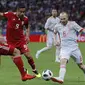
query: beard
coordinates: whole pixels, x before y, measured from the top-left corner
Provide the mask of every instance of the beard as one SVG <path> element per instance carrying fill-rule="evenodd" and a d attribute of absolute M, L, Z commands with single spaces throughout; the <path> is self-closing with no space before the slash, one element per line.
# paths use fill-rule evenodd
<path fill-rule="evenodd" d="M 21 15 L 19 16 L 21 21 L 22 19 L 23 21 L 24 16 L 25 15 Z"/>

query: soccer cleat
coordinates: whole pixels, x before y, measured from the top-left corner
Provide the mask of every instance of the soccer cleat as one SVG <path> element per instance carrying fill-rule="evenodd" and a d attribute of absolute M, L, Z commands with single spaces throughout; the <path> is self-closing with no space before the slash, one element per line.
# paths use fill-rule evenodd
<path fill-rule="evenodd" d="M 36 76 L 31 75 L 27 74 L 26 73 L 23 77 L 22 75 L 22 81 L 30 80 L 35 78 Z"/>
<path fill-rule="evenodd" d="M 35 70 L 37 69 L 33 70 L 33 73 L 35 73 L 35 76 L 38 78 L 42 77 L 41 76 L 41 74 L 37 72 L 39 71 Z"/>
<path fill-rule="evenodd" d="M 57 82 L 61 84 L 64 82 L 63 80 L 58 77 L 53 77 L 50 79 L 54 82 Z"/>
<path fill-rule="evenodd" d="M 37 50 L 36 57 L 38 59 L 40 52 L 38 51 Z"/>
<path fill-rule="evenodd" d="M 40 78 L 41 76 L 41 74 L 39 73 L 35 75 L 37 76 L 35 77 Z"/>

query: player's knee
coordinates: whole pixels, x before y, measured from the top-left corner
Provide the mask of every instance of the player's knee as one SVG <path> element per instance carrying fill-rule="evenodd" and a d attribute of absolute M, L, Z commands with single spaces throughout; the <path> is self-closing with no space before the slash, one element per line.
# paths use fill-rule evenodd
<path fill-rule="evenodd" d="M 15 47 L 13 54 L 15 56 L 20 55 L 20 51 L 16 48 Z"/>
<path fill-rule="evenodd" d="M 46 47 L 48 47 L 48 49 L 50 49 L 53 47 L 51 45 Z"/>
<path fill-rule="evenodd" d="M 60 42 L 58 42 L 57 41 L 56 46 L 60 46 Z"/>
<path fill-rule="evenodd" d="M 28 52 L 24 53 L 24 54 L 26 58 L 30 58 L 31 57 L 30 52 Z"/>
<path fill-rule="evenodd" d="M 61 65 L 65 65 L 66 66 L 68 60 L 64 58 L 62 58 L 61 60 L 60 58 L 60 63 Z"/>
<path fill-rule="evenodd" d="M 67 65 L 64 64 L 60 65 L 60 68 L 66 68 L 66 66 Z"/>

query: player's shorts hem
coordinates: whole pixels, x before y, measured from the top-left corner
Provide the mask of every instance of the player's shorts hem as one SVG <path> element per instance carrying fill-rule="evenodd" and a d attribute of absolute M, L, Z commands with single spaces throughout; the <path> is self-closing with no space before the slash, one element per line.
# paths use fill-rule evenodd
<path fill-rule="evenodd" d="M 12 55 L 14 51 L 15 48 L 12 46 L 8 46 L 10 47 L 9 51 L 9 55 L 10 53 Z"/>

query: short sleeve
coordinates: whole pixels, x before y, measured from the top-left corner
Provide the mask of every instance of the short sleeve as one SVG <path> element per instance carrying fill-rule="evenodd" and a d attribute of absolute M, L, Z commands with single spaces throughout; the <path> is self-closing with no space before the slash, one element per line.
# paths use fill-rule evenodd
<path fill-rule="evenodd" d="M 77 31 L 79 32 L 84 29 L 75 22 L 73 22 L 73 28 Z"/>
<path fill-rule="evenodd" d="M 5 18 L 10 19 L 11 18 L 12 12 L 6 12 L 4 13 L 3 14 L 3 15 Z"/>
<path fill-rule="evenodd" d="M 28 17 L 25 17 L 24 22 L 25 25 L 28 25 L 29 20 Z"/>

